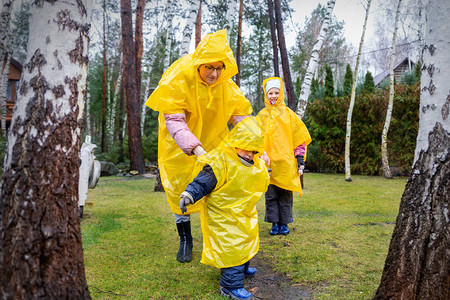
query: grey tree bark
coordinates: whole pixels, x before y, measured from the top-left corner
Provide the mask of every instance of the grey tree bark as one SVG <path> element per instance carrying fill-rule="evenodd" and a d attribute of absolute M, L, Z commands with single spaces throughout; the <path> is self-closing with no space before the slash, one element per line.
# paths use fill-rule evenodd
<path fill-rule="evenodd" d="M 375 299 L 450 299 L 450 219 L 449 214 L 450 192 L 450 87 L 447 72 L 450 68 L 450 58 L 448 54 L 450 47 L 450 34 L 445 25 L 450 12 L 450 2 L 446 0 L 435 0 L 427 12 L 426 23 L 423 73 L 421 83 L 420 118 L 414 164 L 402 198 L 384 269 Z"/>
<path fill-rule="evenodd" d="M 8 136 L 1 187 L 0 208 L 0 293 L 3 299 L 65 299 L 69 298 L 90 299 L 84 268 L 82 242 L 78 209 L 78 174 L 80 163 L 79 159 L 83 104 L 85 93 L 88 57 L 89 25 L 86 18 L 86 0 L 66 0 L 62 1 L 33 1 L 31 8 L 30 33 L 26 66 L 23 70 L 21 85 Z"/>
<path fill-rule="evenodd" d="M 181 44 L 180 55 L 183 56 L 189 53 L 189 48 L 194 28 L 197 14 L 200 3 L 200 0 L 189 0 L 190 3 L 188 16 L 186 22 L 186 24 L 183 31 L 183 35 Z"/>

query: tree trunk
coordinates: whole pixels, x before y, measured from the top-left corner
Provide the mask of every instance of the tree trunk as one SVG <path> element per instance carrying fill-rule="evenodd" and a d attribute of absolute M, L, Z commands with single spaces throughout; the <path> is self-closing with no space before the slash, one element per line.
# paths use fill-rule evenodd
<path fill-rule="evenodd" d="M 347 117 L 346 127 L 345 150 L 345 181 L 351 181 L 350 150 L 351 126 L 352 114 L 355 102 L 356 88 L 356 82 L 358 71 L 359 64 L 362 50 L 366 28 L 371 2 L 373 0 L 368 0 L 367 5 L 365 19 L 364 21 L 363 30 L 360 42 L 355 69 L 353 74 L 352 83 L 352 89 L 350 102 Z"/>
<path fill-rule="evenodd" d="M 388 158 L 387 141 L 387 136 L 390 124 L 393 107 L 394 93 L 394 83 L 395 79 L 394 74 L 394 68 L 395 50 L 397 33 L 398 27 L 398 23 L 400 12 L 400 7 L 402 0 L 399 0 L 398 3 L 396 13 L 393 37 L 391 49 L 389 68 L 390 74 L 390 83 L 389 100 L 387 109 L 386 113 L 386 117 L 382 133 L 381 151 L 382 163 L 382 167 L 385 178 L 389 179 L 393 178 L 392 177 L 390 170 Z"/>
<path fill-rule="evenodd" d="M 107 80 L 107 61 L 106 38 L 106 2 L 107 1 L 103 0 L 103 61 L 102 84 L 102 118 L 101 141 L 101 152 L 106 152 L 106 110 Z"/>
<path fill-rule="evenodd" d="M 450 3 L 446 0 L 437 0 L 429 8 L 427 14 L 423 68 L 426 72 L 422 73 L 419 129 L 415 154 L 415 161 L 401 201 L 396 223 L 380 283 L 374 299 L 450 299 L 450 232 L 449 204 L 450 200 L 450 117 L 450 86 L 447 73 L 441 71 L 450 69 L 450 59 L 448 55 L 450 44 L 450 34 L 445 24 L 450 13 Z"/>
<path fill-rule="evenodd" d="M 9 36 L 10 30 L 10 29 L 11 12 L 14 0 L 4 0 L 3 2 L 3 6 L 0 15 L 0 65 L 3 66 L 3 64 L 7 50 L 8 48 L 9 50 L 10 40 Z"/>
<path fill-rule="evenodd" d="M 123 43 L 123 62 L 125 81 L 125 86 L 126 108 L 128 128 L 129 151 L 130 157 L 130 165 L 131 171 L 136 171 L 140 174 L 145 173 L 145 165 L 143 157 L 142 140 L 140 128 L 140 101 L 137 89 L 136 76 L 136 68 L 135 45 L 133 40 L 132 19 L 131 0 L 121 0 L 122 39 Z"/>
<path fill-rule="evenodd" d="M 135 28 L 135 40 L 136 62 L 136 78 L 137 92 L 140 103 L 141 101 L 141 88 L 142 66 L 143 44 L 143 23 L 144 15 L 146 0 L 138 0 L 136 9 Z"/>
<path fill-rule="evenodd" d="M 298 102 L 296 113 L 302 119 L 306 111 L 308 100 L 310 94 L 311 82 L 313 78 L 317 68 L 319 60 L 319 53 L 323 45 L 323 42 L 327 33 L 329 24 L 332 16 L 332 12 L 336 1 L 334 0 L 329 0 L 327 3 L 327 12 L 323 23 L 321 27 L 319 35 L 317 41 L 314 45 L 311 56 L 305 76 L 301 87 L 300 96 Z"/>
<path fill-rule="evenodd" d="M 278 41 L 281 58 L 283 73 L 284 80 L 284 84 L 286 88 L 286 92 L 288 99 L 288 107 L 295 111 L 296 101 L 294 88 L 291 77 L 288 54 L 287 52 L 284 34 L 281 11 L 281 0 L 274 0 L 276 23 L 278 37 Z"/>
<path fill-rule="evenodd" d="M 124 131 L 123 129 L 125 121 L 124 120 L 124 112 L 125 92 L 125 82 L 124 77 L 120 83 L 121 89 L 120 89 L 119 110 L 118 124 L 117 128 L 118 134 L 117 132 L 119 144 L 119 159 L 118 157 L 119 162 L 124 162 L 123 140 L 124 138 Z"/>
<path fill-rule="evenodd" d="M 167 23 L 166 34 L 166 42 L 165 53 L 164 66 L 163 70 L 165 71 L 170 66 L 171 42 L 172 35 L 173 29 L 172 21 L 173 17 L 172 0 L 168 0 L 166 9 L 167 15 L 166 19 Z"/>
<path fill-rule="evenodd" d="M 117 102 L 120 96 L 119 94 L 121 90 L 123 77 L 123 53 L 120 53 L 119 64 L 119 73 L 117 78 L 116 81 L 112 103 L 111 127 L 113 130 L 114 139 L 113 139 L 115 142 L 117 130 L 116 122 L 117 118 L 116 119 L 117 111 Z M 120 41 L 121 48 L 123 47 L 121 42 Z"/>
<path fill-rule="evenodd" d="M 201 23 L 202 5 L 202 1 L 204 0 L 200 0 L 199 7 L 196 20 L 195 31 L 195 48 L 200 43 L 201 39 Z"/>
<path fill-rule="evenodd" d="M 270 25 L 271 35 L 273 50 L 273 61 L 274 73 L 276 77 L 280 77 L 279 71 L 278 50 L 277 42 L 276 27 L 274 17 L 274 11 L 273 4 L 272 0 L 267 0 L 268 6 L 269 21 Z"/>
<path fill-rule="evenodd" d="M 228 8 L 226 14 L 226 22 L 223 28 L 227 30 L 227 37 L 230 42 L 230 37 L 233 29 L 234 17 L 236 9 L 237 4 L 237 0 L 229 0 L 227 1 L 228 5 Z"/>
<path fill-rule="evenodd" d="M 183 35 L 181 45 L 180 55 L 183 56 L 189 53 L 189 48 L 193 31 L 195 24 L 195 19 L 200 4 L 200 0 L 188 0 L 190 1 L 189 12 L 183 32 Z"/>
<path fill-rule="evenodd" d="M 241 72 L 240 74 L 241 68 L 241 62 L 242 42 L 242 28 L 243 8 L 244 4 L 243 0 L 240 0 L 239 12 L 238 25 L 237 47 L 236 54 L 236 61 L 238 69 L 238 73 L 236 75 L 235 79 L 237 86 L 241 87 L 240 86 Z"/>
<path fill-rule="evenodd" d="M 23 71 L 20 90 L 8 136 L 8 141 L 4 165 L 0 203 L 0 293 L 4 299 L 90 299 L 85 276 L 80 221 L 78 213 L 78 178 L 80 162 L 79 158 L 83 105 L 85 93 L 88 57 L 89 25 L 86 21 L 86 1 L 76 0 L 59 1 L 34 1 L 31 6 L 30 35 L 26 67 Z"/>

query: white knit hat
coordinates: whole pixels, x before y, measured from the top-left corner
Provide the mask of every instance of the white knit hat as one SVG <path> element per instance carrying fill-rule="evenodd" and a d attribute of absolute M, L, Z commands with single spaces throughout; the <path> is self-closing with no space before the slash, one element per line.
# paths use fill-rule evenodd
<path fill-rule="evenodd" d="M 279 90 L 281 89 L 280 86 L 280 80 L 276 79 L 272 79 L 268 81 L 267 82 L 265 88 L 266 93 L 272 88 L 278 88 Z"/>

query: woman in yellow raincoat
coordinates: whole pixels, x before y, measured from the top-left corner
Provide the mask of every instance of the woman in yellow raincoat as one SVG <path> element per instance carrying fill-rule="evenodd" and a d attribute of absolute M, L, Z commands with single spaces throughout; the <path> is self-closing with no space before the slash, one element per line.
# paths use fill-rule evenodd
<path fill-rule="evenodd" d="M 192 173 L 197 157 L 217 147 L 228 132 L 227 122 L 231 122 L 233 125 L 252 113 L 252 106 L 231 78 L 237 73 L 238 69 L 228 42 L 225 29 L 206 35 L 199 44 L 194 53 L 184 56 L 172 64 L 163 75 L 158 86 L 148 99 L 146 105 L 159 113 L 158 163 L 162 184 L 165 190 L 170 207 L 175 216 L 177 228 L 180 238 L 180 246 L 176 259 L 181 262 L 191 261 L 192 245 L 192 238 L 189 214 L 199 212 L 201 206 L 197 205 L 190 207 L 186 215 L 181 215 L 179 204 L 179 195 L 183 191 L 192 178 Z"/>
<path fill-rule="evenodd" d="M 263 83 L 265 98 L 265 108 L 258 113 L 257 118 L 261 125 L 264 134 L 265 150 L 270 159 L 272 172 L 268 189 L 265 195 L 266 205 L 265 221 L 273 224 L 269 233 L 272 235 L 282 234 L 286 235 L 290 232 L 287 224 L 293 222 L 292 212 L 293 200 L 293 192 L 299 192 L 302 196 L 302 190 L 299 175 L 303 173 L 306 147 L 311 141 L 310 135 L 305 125 L 295 113 L 285 105 L 283 86 L 281 78 L 276 77 L 272 77 L 265 80 Z"/>
<path fill-rule="evenodd" d="M 221 269 L 221 293 L 232 296 L 236 299 L 248 299 L 252 294 L 244 289 L 244 276 L 250 276 L 256 274 L 256 268 L 249 267 L 249 261 L 258 252 L 259 243 L 258 216 L 255 205 L 266 190 L 269 183 L 269 175 L 264 161 L 258 157 L 264 154 L 264 143 L 261 130 L 254 117 L 248 117 L 235 126 L 221 144 L 217 148 L 198 158 L 198 169 L 203 168 L 202 170 L 181 195 L 180 207 L 183 212 L 188 204 L 192 204 L 206 196 L 201 202 L 201 224 L 203 236 L 203 242 L 202 263 Z"/>

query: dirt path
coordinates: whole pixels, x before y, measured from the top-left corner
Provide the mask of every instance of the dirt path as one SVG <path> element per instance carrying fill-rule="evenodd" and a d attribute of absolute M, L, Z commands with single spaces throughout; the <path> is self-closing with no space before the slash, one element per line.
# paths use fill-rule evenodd
<path fill-rule="evenodd" d="M 260 258 L 260 254 L 257 254 L 251 261 L 251 266 L 257 268 L 257 272 L 254 277 L 248 278 L 246 281 L 245 288 L 254 294 L 254 299 L 282 300 L 313 299 L 313 292 L 305 287 L 300 285 L 292 285 L 289 279 L 286 275 L 276 273 L 271 266 L 270 263 Z"/>

